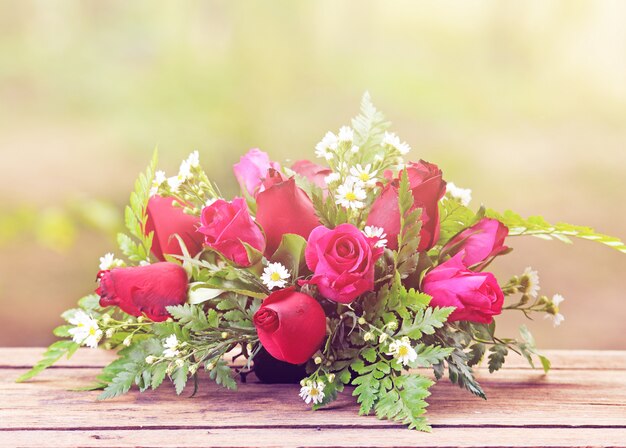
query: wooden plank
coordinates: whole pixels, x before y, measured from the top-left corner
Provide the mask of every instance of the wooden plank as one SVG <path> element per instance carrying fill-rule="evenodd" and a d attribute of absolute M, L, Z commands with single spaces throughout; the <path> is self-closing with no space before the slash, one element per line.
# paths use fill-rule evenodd
<path fill-rule="evenodd" d="M 218 447 L 253 446 L 263 447 L 280 446 L 369 446 L 496 447 L 506 446 L 515 447 L 540 446 L 563 447 L 603 446 L 626 447 L 626 429 L 571 429 L 553 428 L 539 429 L 493 428 L 480 430 L 463 428 L 454 430 L 436 429 L 430 434 L 400 429 L 384 428 L 332 429 L 313 428 L 297 429 L 242 429 L 126 430 L 128 431 L 91 429 L 83 431 L 0 431 L 0 446 L 49 447 L 52 441 L 55 446 L 107 447 L 111 446 L 124 447 L 147 446 L 174 447 L 189 447 L 212 446 Z"/>
<path fill-rule="evenodd" d="M 102 402 L 96 401 L 97 392 L 71 392 L 66 389 L 87 385 L 100 370 L 94 369 L 70 369 L 60 368 L 47 371 L 31 382 L 19 384 L 11 382 L 22 372 L 18 369 L 11 370 L 12 375 L 2 374 L 0 378 L 0 428 L 75 428 L 160 427 L 164 425 L 174 428 L 201 426 L 216 428 L 239 427 L 362 427 L 395 425 L 369 417 L 358 417 L 355 399 L 346 392 L 327 409 L 312 413 L 299 397 L 297 385 L 241 384 L 238 392 L 225 390 L 202 377 L 199 392 L 193 399 L 175 396 L 171 386 L 141 394 L 135 391 L 116 399 Z M 572 427 L 577 426 L 626 428 L 626 376 L 623 371 L 597 371 L 557 370 L 546 376 L 537 371 L 522 369 L 506 369 L 493 375 L 480 375 L 489 399 L 486 403 L 444 380 L 437 384 L 430 399 L 429 415 L 432 425 L 450 427 Z"/>

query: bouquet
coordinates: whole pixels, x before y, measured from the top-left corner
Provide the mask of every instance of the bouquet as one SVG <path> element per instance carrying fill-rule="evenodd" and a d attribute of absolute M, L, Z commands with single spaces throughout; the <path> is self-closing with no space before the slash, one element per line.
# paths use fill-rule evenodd
<path fill-rule="evenodd" d="M 70 356 L 82 345 L 117 350 L 117 359 L 102 370 L 92 389 L 103 389 L 100 399 L 113 398 L 136 386 L 142 391 L 159 387 L 167 377 L 180 395 L 191 379 L 197 388 L 199 375 L 207 375 L 219 385 L 235 390 L 235 374 L 252 372 L 261 349 L 273 359 L 300 367 L 300 397 L 315 410 L 332 402 L 348 385 L 360 407 L 359 413 L 397 421 L 417 430 L 430 430 L 425 415 L 430 385 L 444 377 L 484 399 L 484 391 L 474 377 L 473 367 L 486 357 L 489 372 L 499 370 L 512 351 L 549 370 L 551 362 L 538 351 L 528 328 L 521 326 L 519 338 L 503 337 L 496 332 L 495 318 L 504 311 L 524 314 L 528 319 L 540 313 L 557 325 L 563 321 L 560 294 L 541 294 L 537 272 L 530 268 L 502 283 L 487 268 L 497 258 L 510 252 L 509 240 L 525 235 L 568 242 L 574 237 L 595 241 L 626 253 L 626 246 L 619 240 L 583 227 L 561 223 L 552 225 L 537 215 L 526 219 L 508 210 L 502 214 L 484 207 L 470 208 L 471 191 L 445 181 L 441 169 L 433 163 L 404 161 L 411 148 L 397 136 L 366 94 L 362 100 L 360 114 L 336 133 L 328 132 L 314 149 L 325 166 L 302 159 L 288 166 L 272 161 L 266 153 L 253 148 L 233 167 L 242 195 L 227 201 L 201 168 L 197 151 L 184 160 L 176 177 L 156 170 L 156 154 L 146 172 L 140 175 L 125 211 L 126 233 L 117 235 L 121 259 L 110 253 L 100 259 L 97 290 L 61 316 L 68 322 L 53 331 L 61 340 L 52 344 L 38 363 L 17 381 L 33 377 L 65 355 Z M 224 355 L 244 357 L 245 365 L 235 372 Z"/>

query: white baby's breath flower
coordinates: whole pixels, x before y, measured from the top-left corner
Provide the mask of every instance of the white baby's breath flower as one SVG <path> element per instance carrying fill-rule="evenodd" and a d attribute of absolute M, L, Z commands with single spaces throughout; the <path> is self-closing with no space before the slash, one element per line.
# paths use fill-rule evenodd
<path fill-rule="evenodd" d="M 316 404 L 321 403 L 325 396 L 324 392 L 324 383 L 320 381 L 316 383 L 310 381 L 301 387 L 300 396 L 307 404 L 311 403 Z"/>
<path fill-rule="evenodd" d="M 179 346 L 179 342 L 175 334 L 172 334 L 163 341 L 163 345 L 165 349 L 163 352 L 163 356 L 166 358 L 173 358 L 178 356 L 179 352 L 178 348 Z"/>
<path fill-rule="evenodd" d="M 99 328 L 97 320 L 96 320 L 82 310 L 79 310 L 69 319 L 69 323 L 75 326 L 67 331 L 71 335 L 74 342 L 93 348 L 97 347 L 98 343 L 102 337 L 103 333 Z"/>
<path fill-rule="evenodd" d="M 178 191 L 179 188 L 183 181 L 179 176 L 172 176 L 174 177 L 169 177 L 167 180 L 168 185 L 171 191 L 174 192 Z"/>
<path fill-rule="evenodd" d="M 338 135 L 338 141 L 341 142 L 352 142 L 354 138 L 354 133 L 353 129 L 347 126 L 344 126 L 340 128 Z"/>
<path fill-rule="evenodd" d="M 355 182 L 354 178 L 349 178 L 343 184 L 338 187 L 336 196 L 335 194 L 336 203 L 347 209 L 351 209 L 355 210 L 362 209 L 365 205 L 363 201 L 366 199 L 367 195 L 359 182 Z"/>
<path fill-rule="evenodd" d="M 261 276 L 262 281 L 270 290 L 277 287 L 282 288 L 286 285 L 289 278 L 290 274 L 287 268 L 279 262 L 269 263 Z"/>
<path fill-rule="evenodd" d="M 468 206 L 471 201 L 472 197 L 472 189 L 466 189 L 457 187 L 453 182 L 448 182 L 446 186 L 446 192 L 451 197 L 458 200 L 463 206 Z"/>
<path fill-rule="evenodd" d="M 336 172 L 332 172 L 331 174 L 327 175 L 324 179 L 326 185 L 330 185 L 339 181 L 341 178 L 340 174 Z"/>
<path fill-rule="evenodd" d="M 526 290 L 523 292 L 536 299 L 538 292 L 540 289 L 538 272 L 534 270 L 530 267 L 526 267 L 524 271 L 523 276 L 527 279 Z"/>
<path fill-rule="evenodd" d="M 382 146 L 390 146 L 395 149 L 401 154 L 405 155 L 409 153 L 411 148 L 406 142 L 402 142 L 399 138 L 395 133 L 385 132 L 382 142 Z"/>
<path fill-rule="evenodd" d="M 375 247 L 383 248 L 386 247 L 387 243 L 386 235 L 383 228 L 374 226 L 366 226 L 362 232 L 369 238 L 374 238 L 378 240 L 375 244 Z"/>
<path fill-rule="evenodd" d="M 364 186 L 371 187 L 375 186 L 377 181 L 376 174 L 379 172 L 376 170 L 372 170 L 372 164 L 367 164 L 364 168 L 361 164 L 357 164 L 357 165 L 350 168 L 350 173 L 353 177 L 364 185 Z"/>
<path fill-rule="evenodd" d="M 389 345 L 390 352 L 387 354 L 397 359 L 401 364 L 405 365 L 409 365 L 417 359 L 417 354 L 413 347 L 411 346 L 408 338 L 405 337 L 400 340 L 396 340 Z"/>
<path fill-rule="evenodd" d="M 551 319 L 554 326 L 555 327 L 559 326 L 566 318 L 559 312 L 559 305 L 566 299 L 562 295 L 558 294 L 554 294 L 552 298 L 550 308 L 550 313 L 543 316 L 547 319 Z"/>
<path fill-rule="evenodd" d="M 353 145 L 350 150 L 352 152 L 350 153 L 356 154 L 360 151 L 360 147 L 356 145 Z"/>
<path fill-rule="evenodd" d="M 113 253 L 108 253 L 101 257 L 100 256 L 100 260 L 99 268 L 101 271 L 105 270 L 109 270 L 118 267 L 124 267 L 124 263 L 121 259 L 116 259 Z"/>
<path fill-rule="evenodd" d="M 167 182 L 167 178 L 164 171 L 157 171 L 155 173 L 153 181 L 150 192 L 150 196 L 153 196 L 157 194 L 159 188 L 163 183 Z"/>
<path fill-rule="evenodd" d="M 331 132 L 327 132 L 321 141 L 316 145 L 315 149 L 315 153 L 317 157 L 326 159 L 327 160 L 332 160 L 334 156 L 334 151 L 336 151 L 338 145 L 337 136 Z"/>

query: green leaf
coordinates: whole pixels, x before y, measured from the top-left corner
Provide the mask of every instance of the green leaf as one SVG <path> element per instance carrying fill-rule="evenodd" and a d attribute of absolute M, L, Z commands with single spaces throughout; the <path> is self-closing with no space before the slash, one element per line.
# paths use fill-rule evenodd
<path fill-rule="evenodd" d="M 298 278 L 300 271 L 306 268 L 305 258 L 304 257 L 306 246 L 306 240 L 299 235 L 293 234 L 284 234 L 282 237 L 281 243 L 270 259 L 271 262 L 278 262 L 285 266 L 290 271 L 292 279 Z"/>
<path fill-rule="evenodd" d="M 454 309 L 454 307 L 437 308 L 428 307 L 425 309 L 419 309 L 415 311 L 413 320 L 408 319 L 404 319 L 400 330 L 397 335 L 398 337 L 407 336 L 411 339 L 416 340 L 420 340 L 424 334 L 433 334 L 437 328 L 441 328 Z"/>
<path fill-rule="evenodd" d="M 473 225 L 484 215 L 484 209 L 480 209 L 478 214 L 474 213 L 472 210 L 456 201 L 447 199 L 439 202 L 440 220 L 440 235 L 438 244 L 443 246 L 454 236 L 460 232 Z"/>
<path fill-rule="evenodd" d="M 414 198 L 410 188 L 407 170 L 402 170 L 398 192 L 398 197 L 400 213 L 400 231 L 398 237 L 398 250 L 396 254 L 396 271 L 400 274 L 401 278 L 406 278 L 417 269 L 419 254 L 417 250 L 420 240 L 421 219 L 420 221 L 421 209 L 414 209 Z"/>
<path fill-rule="evenodd" d="M 188 376 L 189 368 L 188 363 L 185 363 L 184 365 L 175 369 L 171 377 L 174 384 L 177 395 L 180 395 L 183 391 L 186 385 L 188 380 Z"/>
<path fill-rule="evenodd" d="M 520 215 L 508 210 L 501 214 L 491 210 L 487 210 L 486 215 L 491 218 L 497 219 L 509 228 L 509 236 L 529 235 L 545 239 L 557 239 L 564 242 L 570 242 L 569 238 L 574 237 L 596 242 L 606 245 L 625 254 L 626 252 L 626 246 L 620 239 L 597 232 L 590 227 L 573 225 L 561 222 L 554 224 L 549 224 L 542 216 L 532 216 L 526 219 L 522 218 Z"/>
<path fill-rule="evenodd" d="M 508 353 L 508 349 L 506 345 L 502 344 L 497 344 L 490 347 L 490 353 L 488 357 L 488 364 L 489 372 L 492 373 L 500 369 L 504 363 L 506 357 Z"/>
<path fill-rule="evenodd" d="M 378 418 L 384 418 L 406 424 L 411 429 L 416 429 L 422 431 L 430 431 L 431 429 L 424 416 L 428 404 L 425 400 L 430 394 L 429 389 L 433 382 L 429 379 L 417 373 L 399 376 L 393 378 L 393 388 L 381 397 L 376 406 L 376 414 Z"/>
<path fill-rule="evenodd" d="M 151 388 L 154 390 L 158 388 L 161 385 L 165 378 L 167 373 L 167 369 L 168 365 L 164 362 L 161 362 L 154 365 L 152 373 L 151 384 Z"/>
<path fill-rule="evenodd" d="M 472 369 L 468 366 L 466 353 L 458 347 L 454 347 L 454 350 L 446 360 L 448 368 L 449 378 L 451 382 L 459 385 L 459 387 L 467 389 L 471 393 L 484 399 L 486 399 L 486 395 L 479 384 L 474 377 Z M 443 376 L 442 367 L 435 366 L 434 371 L 438 380 Z"/>
<path fill-rule="evenodd" d="M 111 382 L 107 385 L 102 393 L 98 396 L 98 400 L 103 400 L 116 397 L 123 394 L 127 393 L 134 382 L 137 374 L 141 372 L 139 366 L 140 365 L 136 363 L 131 362 L 124 364 L 123 369 L 125 369 L 120 371 L 111 379 Z"/>
<path fill-rule="evenodd" d="M 448 358 L 455 348 L 451 347 L 444 347 L 433 345 L 427 345 L 420 343 L 415 347 L 418 357 L 415 364 L 419 367 L 429 367 L 442 361 Z"/>
<path fill-rule="evenodd" d="M 202 331 L 210 328 L 207 318 L 207 316 L 202 306 L 187 304 L 171 306 L 166 307 L 166 308 L 173 318 L 179 322 L 183 327 L 193 331 Z"/>
<path fill-rule="evenodd" d="M 58 341 L 50 345 L 44 354 L 42 359 L 35 364 L 29 371 L 19 377 L 15 382 L 23 382 L 34 377 L 55 363 L 65 355 L 70 358 L 80 346 L 80 345 L 72 341 Z"/>
<path fill-rule="evenodd" d="M 217 384 L 222 386 L 228 389 L 235 390 L 237 389 L 237 384 L 232 375 L 232 371 L 228 365 L 223 359 L 219 359 L 215 364 L 215 366 L 210 372 L 210 378 L 214 380 Z"/>
<path fill-rule="evenodd" d="M 361 355 L 363 359 L 371 363 L 375 362 L 377 358 L 377 354 L 376 350 L 372 347 L 366 347 L 361 351 Z"/>
<path fill-rule="evenodd" d="M 362 97 L 360 108 L 360 114 L 352 119 L 351 123 L 355 135 L 354 142 L 363 152 L 367 152 L 374 146 L 379 144 L 382 139 L 382 135 L 389 126 L 389 122 L 386 121 L 384 116 L 373 104 L 369 93 L 366 91 Z"/>
<path fill-rule="evenodd" d="M 374 375 L 374 370 L 367 374 L 358 376 L 352 380 L 352 385 L 356 386 L 352 395 L 357 397 L 357 402 L 360 404 L 359 415 L 367 415 L 371 412 L 378 397 L 380 382 Z"/>

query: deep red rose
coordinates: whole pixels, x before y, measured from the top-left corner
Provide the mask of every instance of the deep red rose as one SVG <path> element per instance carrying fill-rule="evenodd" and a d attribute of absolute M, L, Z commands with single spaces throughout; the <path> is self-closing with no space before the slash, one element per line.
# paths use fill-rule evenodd
<path fill-rule="evenodd" d="M 367 237 L 357 228 L 351 224 L 342 224 L 331 230 L 321 225 L 312 231 L 307 243 L 305 255 L 307 265 L 314 274 L 306 283 L 315 284 L 325 298 L 341 303 L 350 303 L 363 293 L 374 289 L 374 270 L 377 259 L 382 255 L 383 249 L 375 246 L 377 239 Z"/>
<path fill-rule="evenodd" d="M 453 256 L 462 252 L 462 261 L 465 266 L 470 267 L 484 262 L 508 250 L 508 247 L 503 244 L 508 234 L 508 228 L 498 220 L 487 218 L 483 218 L 476 224 L 464 230 L 451 239 L 442 250 L 442 254 L 448 254 Z"/>
<path fill-rule="evenodd" d="M 287 233 L 296 234 L 307 239 L 312 230 L 320 224 L 311 200 L 307 194 L 296 185 L 295 179 L 291 178 L 282 182 L 274 183 L 256 196 L 257 206 L 256 220 L 263 229 L 265 233 L 267 245 L 265 249 L 265 257 L 270 258 L 279 246 L 283 235 Z"/>
<path fill-rule="evenodd" d="M 503 306 L 504 296 L 494 275 L 488 272 L 473 272 L 467 269 L 461 260 L 462 254 L 460 253 L 454 257 L 430 271 L 425 276 L 422 283 L 422 291 L 432 296 L 431 306 L 447 307 L 452 306 L 457 307 L 448 318 L 448 321 L 467 321 L 488 324 L 493 321 L 493 316 L 500 314 Z"/>
<path fill-rule="evenodd" d="M 159 196 L 153 196 L 148 200 L 147 211 L 147 218 L 145 230 L 146 235 L 154 231 L 151 251 L 155 257 L 161 261 L 165 261 L 164 254 L 175 255 L 182 255 L 182 251 L 178 239 L 174 237 L 175 234 L 179 235 L 186 247 L 192 257 L 202 250 L 203 235 L 199 234 L 197 231 L 200 221 L 198 217 L 184 213 L 182 208 L 173 205 L 173 199 Z"/>
<path fill-rule="evenodd" d="M 305 294 L 289 289 L 283 289 L 270 294 L 263 302 L 261 306 L 254 316 L 254 322 L 261 344 L 276 359 L 293 364 L 300 364 L 305 362 L 322 346 L 326 333 L 326 317 L 322 307 L 315 299 Z"/>
<path fill-rule="evenodd" d="M 411 191 L 413 195 L 415 208 L 421 208 L 421 219 L 422 225 L 420 233 L 420 240 L 418 251 L 427 251 L 435 245 L 439 238 L 439 213 L 438 204 L 440 199 L 445 195 L 446 183 L 442 178 L 442 171 L 435 165 L 421 160 L 417 163 L 410 162 L 406 169 L 408 176 Z M 366 224 L 384 228 L 388 241 L 388 248 L 397 250 L 397 239 L 400 229 L 400 217 L 398 201 L 398 194 L 399 176 L 384 187 L 380 195 L 373 204 Z"/>
<path fill-rule="evenodd" d="M 323 190 L 328 189 L 324 178 L 333 172 L 330 168 L 317 164 L 307 160 L 299 160 L 294 163 L 291 168 L 293 171 L 309 180 L 310 182 Z"/>
<path fill-rule="evenodd" d="M 247 244 L 261 252 L 265 250 L 265 240 L 261 231 L 250 216 L 245 200 L 241 198 L 236 198 L 230 202 L 220 199 L 203 209 L 201 218 L 202 226 L 197 230 L 205 235 L 205 244 L 221 253 L 225 257 L 233 261 L 240 266 L 249 266 L 250 262 L 246 249 L 243 243 Z"/>
<path fill-rule="evenodd" d="M 164 321 L 170 316 L 165 307 L 186 303 L 188 282 L 187 275 L 184 269 L 176 264 L 167 261 L 143 266 L 118 268 L 98 272 L 99 286 L 95 292 L 100 296 L 100 307 L 117 306 L 126 313 L 138 317 L 144 315 L 156 322 Z"/>

